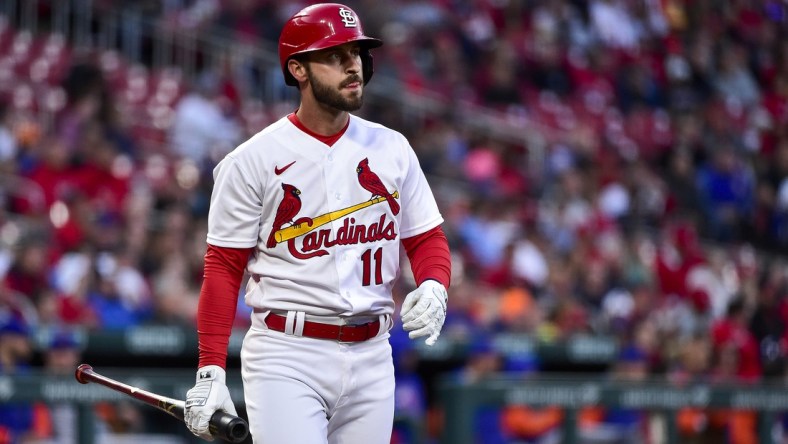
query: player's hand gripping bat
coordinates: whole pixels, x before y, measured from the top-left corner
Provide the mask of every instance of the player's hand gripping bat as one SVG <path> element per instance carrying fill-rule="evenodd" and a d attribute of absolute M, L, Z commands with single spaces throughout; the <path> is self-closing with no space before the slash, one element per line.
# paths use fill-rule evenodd
<path fill-rule="evenodd" d="M 182 421 L 184 420 L 184 401 L 174 399 L 146 391 L 120 382 L 97 373 L 87 364 L 80 364 L 76 370 L 75 375 L 77 381 L 83 384 L 94 382 L 134 398 L 165 412 Z M 248 424 L 241 418 L 222 411 L 216 411 L 210 419 L 209 430 L 212 436 L 231 443 L 242 443 L 248 435 Z"/>

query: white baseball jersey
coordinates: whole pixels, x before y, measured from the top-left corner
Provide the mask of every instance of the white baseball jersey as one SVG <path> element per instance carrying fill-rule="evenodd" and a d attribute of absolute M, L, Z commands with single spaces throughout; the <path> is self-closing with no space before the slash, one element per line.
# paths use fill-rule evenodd
<path fill-rule="evenodd" d="M 300 311 L 320 317 L 393 314 L 392 286 L 399 273 L 400 239 L 423 233 L 441 224 L 443 219 L 414 152 L 406 138 L 396 131 L 352 115 L 344 135 L 330 147 L 299 129 L 285 116 L 230 152 L 214 169 L 214 192 L 211 200 L 207 241 L 214 246 L 237 248 L 257 247 L 247 269 L 251 277 L 247 285 L 245 299 L 249 306 L 265 310 Z M 383 187 L 370 185 L 376 175 Z"/>

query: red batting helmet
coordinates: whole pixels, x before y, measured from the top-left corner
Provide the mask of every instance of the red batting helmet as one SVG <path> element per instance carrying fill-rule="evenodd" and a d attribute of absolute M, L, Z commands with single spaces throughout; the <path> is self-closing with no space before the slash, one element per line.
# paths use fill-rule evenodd
<path fill-rule="evenodd" d="M 368 82 L 373 73 L 372 57 L 368 50 L 382 45 L 382 41 L 365 35 L 357 15 L 352 9 L 342 4 L 330 3 L 324 3 L 306 7 L 291 17 L 284 26 L 279 39 L 279 51 L 280 63 L 285 79 L 286 85 L 297 86 L 297 80 L 288 72 L 287 65 L 290 58 L 299 54 L 328 48 L 351 42 L 360 42 L 362 50 L 361 54 L 364 83 Z"/>

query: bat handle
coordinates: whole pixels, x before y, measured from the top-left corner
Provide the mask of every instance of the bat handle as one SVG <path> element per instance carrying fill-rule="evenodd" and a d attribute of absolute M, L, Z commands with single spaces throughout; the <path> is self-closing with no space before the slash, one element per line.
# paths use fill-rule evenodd
<path fill-rule="evenodd" d="M 227 413 L 223 411 L 216 411 L 212 416 L 209 422 L 209 431 L 211 435 L 218 438 L 231 443 L 241 443 L 248 437 L 248 424 L 244 419 Z"/>
<path fill-rule="evenodd" d="M 246 421 L 238 417 L 222 411 L 216 411 L 212 416 L 209 422 L 209 433 L 213 436 L 230 443 L 237 444 L 241 443 L 248 437 L 248 425 Z M 82 364 L 76 369 L 75 376 L 77 381 L 83 384 L 87 384 L 96 376 L 91 366 L 87 364 Z M 171 409 L 166 409 L 166 412 L 183 420 L 183 405 L 179 408 L 180 416 L 174 415 Z"/>

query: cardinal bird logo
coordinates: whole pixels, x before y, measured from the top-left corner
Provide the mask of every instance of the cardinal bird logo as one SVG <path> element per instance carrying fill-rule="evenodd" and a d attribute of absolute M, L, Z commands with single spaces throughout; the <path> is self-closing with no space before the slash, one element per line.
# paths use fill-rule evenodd
<path fill-rule="evenodd" d="M 375 198 L 377 196 L 385 198 L 389 205 L 392 212 L 395 216 L 400 212 L 400 206 L 395 199 L 395 198 L 386 188 L 377 174 L 370 170 L 369 165 L 368 158 L 365 158 L 359 162 L 356 171 L 358 174 L 358 180 L 361 186 L 372 194 L 371 199 Z"/>
<path fill-rule="evenodd" d="M 277 243 L 275 237 L 275 233 L 282 228 L 285 223 L 292 222 L 297 213 L 300 211 L 302 204 L 300 197 L 301 191 L 292 185 L 283 183 L 282 188 L 284 191 L 284 195 L 278 206 L 275 217 L 272 229 L 267 241 L 266 245 L 269 249 L 275 247 Z"/>

